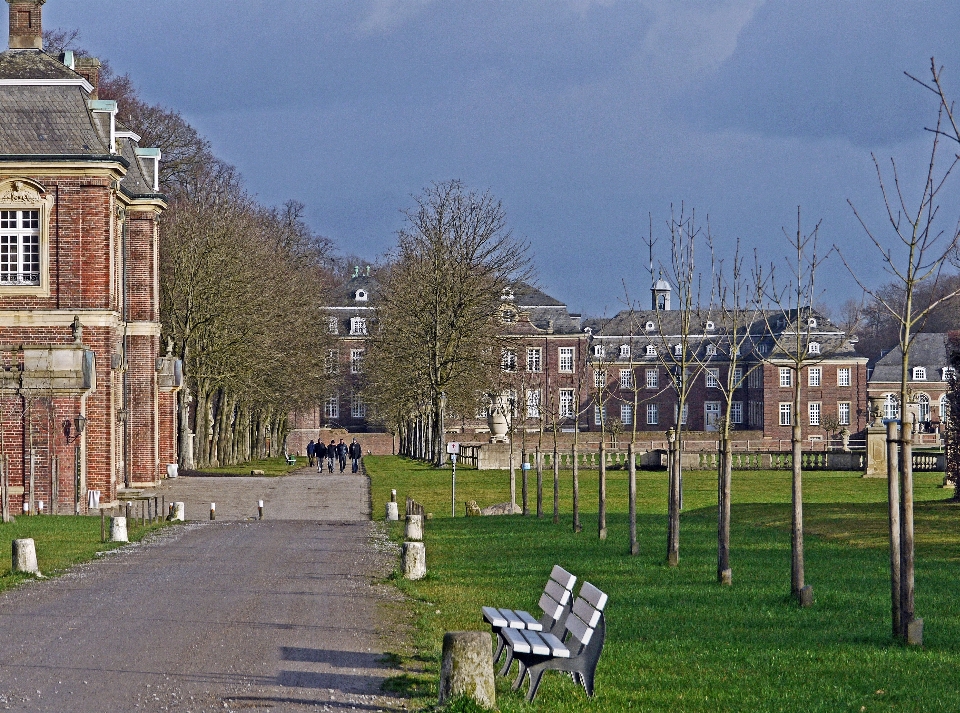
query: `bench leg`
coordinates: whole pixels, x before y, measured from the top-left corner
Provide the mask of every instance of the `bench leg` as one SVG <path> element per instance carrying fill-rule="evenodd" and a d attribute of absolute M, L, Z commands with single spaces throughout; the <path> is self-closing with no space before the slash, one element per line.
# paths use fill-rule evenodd
<path fill-rule="evenodd" d="M 516 691 L 519 689 L 527 672 L 527 667 L 522 661 L 518 661 L 518 675 L 512 685 L 512 690 Z"/>
<path fill-rule="evenodd" d="M 493 658 L 494 665 L 498 662 L 505 648 L 505 641 L 501 634 L 497 631 L 497 648 Z"/>
<path fill-rule="evenodd" d="M 538 690 L 545 669 L 541 668 L 537 668 L 535 669 L 530 669 L 529 672 L 530 678 L 528 691 L 526 697 L 527 702 L 532 702 Z"/>
<path fill-rule="evenodd" d="M 505 659 L 504 663 L 499 672 L 500 676 L 507 676 L 514 659 L 512 648 L 506 648 Z"/>

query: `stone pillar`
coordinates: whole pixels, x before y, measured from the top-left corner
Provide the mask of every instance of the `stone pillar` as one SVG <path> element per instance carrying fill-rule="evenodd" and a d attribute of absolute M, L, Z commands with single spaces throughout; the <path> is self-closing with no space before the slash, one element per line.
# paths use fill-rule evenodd
<path fill-rule="evenodd" d="M 185 521 L 185 503 L 181 501 L 176 501 L 171 503 L 170 508 L 170 513 L 168 517 L 170 521 Z"/>
<path fill-rule="evenodd" d="M 128 542 L 127 525 L 126 517 L 111 517 L 110 526 L 110 538 L 112 542 Z"/>
<path fill-rule="evenodd" d="M 421 542 L 404 542 L 401 556 L 403 573 L 405 578 L 411 580 L 419 580 L 426 576 L 426 566 L 425 545 Z"/>
<path fill-rule="evenodd" d="M 398 508 L 398 502 L 392 501 L 386 503 L 385 514 L 385 519 L 388 521 L 399 521 Z"/>
<path fill-rule="evenodd" d="M 866 469 L 863 477 L 887 478 L 887 460 L 886 427 L 881 424 L 876 426 L 872 425 L 868 427 L 866 437 Z"/>
<path fill-rule="evenodd" d="M 439 701 L 441 705 L 459 696 L 463 695 L 471 698 L 484 708 L 492 710 L 495 706 L 495 687 L 492 654 L 492 640 L 489 632 L 475 631 L 446 632 L 443 641 L 441 673 L 439 691 Z"/>
<path fill-rule="evenodd" d="M 35 541 L 28 538 L 26 539 L 17 539 L 12 542 L 12 570 L 15 572 L 23 572 L 40 576 L 37 559 Z"/>
<path fill-rule="evenodd" d="M 407 541 L 423 541 L 423 515 L 408 515 L 406 518 L 404 539 Z"/>

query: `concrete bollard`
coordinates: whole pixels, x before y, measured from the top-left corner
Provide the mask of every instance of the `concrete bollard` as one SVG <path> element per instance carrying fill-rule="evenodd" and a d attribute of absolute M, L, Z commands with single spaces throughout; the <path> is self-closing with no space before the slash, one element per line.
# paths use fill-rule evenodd
<path fill-rule="evenodd" d="M 409 580 L 418 580 L 424 578 L 426 574 L 426 566 L 425 545 L 421 542 L 404 542 L 402 546 L 401 558 L 404 577 Z"/>
<path fill-rule="evenodd" d="M 216 506 L 215 502 L 211 502 L 210 505 L 210 518 L 209 518 L 211 521 L 216 520 Z"/>
<path fill-rule="evenodd" d="M 13 540 L 12 547 L 12 570 L 15 572 L 22 572 L 32 574 L 39 576 L 40 574 L 38 567 L 35 542 L 33 539 L 26 538 Z"/>
<path fill-rule="evenodd" d="M 443 641 L 441 673 L 439 691 L 439 701 L 441 705 L 461 695 L 471 698 L 484 708 L 491 709 L 495 707 L 495 687 L 492 654 L 492 641 L 490 632 L 474 631 L 446 632 Z"/>
<path fill-rule="evenodd" d="M 110 524 L 110 540 L 113 542 L 128 542 L 127 525 L 126 517 L 120 516 L 111 517 Z"/>
<path fill-rule="evenodd" d="M 185 503 L 181 501 L 170 502 L 168 518 L 171 521 L 185 521 Z"/>
<path fill-rule="evenodd" d="M 385 513 L 385 517 L 387 521 L 399 521 L 398 508 L 398 503 L 394 501 L 386 503 Z"/>
<path fill-rule="evenodd" d="M 423 516 L 413 514 L 406 516 L 404 540 L 408 541 L 423 541 Z"/>
<path fill-rule="evenodd" d="M 258 504 L 258 519 L 261 520 L 264 518 L 264 501 L 259 499 Z"/>
<path fill-rule="evenodd" d="M 798 603 L 801 608 L 808 608 L 813 606 L 814 601 L 812 585 L 807 585 L 800 589 Z"/>
<path fill-rule="evenodd" d="M 391 502 L 397 502 L 397 492 L 394 488 L 391 491 Z"/>

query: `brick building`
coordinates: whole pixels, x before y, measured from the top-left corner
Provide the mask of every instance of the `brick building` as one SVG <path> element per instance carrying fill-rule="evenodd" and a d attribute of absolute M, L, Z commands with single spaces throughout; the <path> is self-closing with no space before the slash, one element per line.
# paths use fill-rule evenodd
<path fill-rule="evenodd" d="M 716 431 L 726 408 L 723 386 L 728 380 L 731 341 L 741 344 L 735 381 L 741 385 L 733 393 L 731 417 L 733 430 L 749 432 L 741 437 L 789 440 L 793 421 L 793 359 L 783 350 L 800 335 L 808 360 L 801 372 L 801 420 L 807 440 L 825 440 L 833 434 L 828 426 L 857 433 L 866 427 L 866 359 L 855 352 L 852 340 L 828 319 L 810 309 L 790 312 L 770 311 L 750 314 L 746 341 L 731 339 L 732 329 L 721 312 L 702 314 L 697 323 L 683 330 L 680 311 L 670 309 L 670 286 L 660 279 L 651 290 L 651 310 L 624 311 L 611 319 L 588 321 L 589 339 L 590 400 L 587 404 L 590 430 L 615 422 L 627 432 L 636 424 L 637 431 L 664 431 L 678 424 L 678 400 L 674 382 L 678 375 L 680 351 L 686 343 L 689 390 L 683 421 L 685 430 L 707 432 Z M 739 321 L 748 322 L 746 313 Z"/>
<path fill-rule="evenodd" d="M 167 205 L 158 188 L 159 150 L 138 147 L 139 137 L 116 122 L 117 103 L 97 99 L 98 61 L 65 53 L 55 58 L 42 50 L 42 0 L 9 0 L 10 49 L 0 55 L 0 398 L 0 462 L 3 466 L 4 499 L 13 512 L 39 509 L 40 500 L 56 513 L 86 512 L 89 491 L 100 491 L 100 506 L 111 506 L 125 489 L 154 485 L 176 459 L 173 403 L 180 379 L 179 363 L 159 350 L 158 217 Z"/>
<path fill-rule="evenodd" d="M 915 335 L 909 354 L 908 386 L 917 410 L 918 420 L 926 430 L 934 430 L 939 426 L 947 412 L 947 392 L 949 388 L 949 376 L 952 371 L 948 353 L 948 335 L 944 333 L 921 333 Z M 900 417 L 899 400 L 901 377 L 901 348 L 897 346 L 879 358 L 871 367 L 868 383 L 868 393 L 870 400 L 878 404 L 883 419 L 895 419 Z"/>

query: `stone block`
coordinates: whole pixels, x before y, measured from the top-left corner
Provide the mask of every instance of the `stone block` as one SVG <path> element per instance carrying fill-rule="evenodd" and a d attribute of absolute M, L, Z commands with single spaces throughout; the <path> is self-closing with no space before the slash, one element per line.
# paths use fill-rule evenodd
<path fill-rule="evenodd" d="M 800 608 L 807 608 L 812 607 L 814 602 L 812 585 L 807 585 L 800 589 L 798 601 Z"/>
<path fill-rule="evenodd" d="M 732 586 L 732 569 L 724 569 L 720 574 L 720 584 L 724 586 Z"/>
<path fill-rule="evenodd" d="M 910 646 L 922 646 L 923 638 L 923 618 L 917 618 L 908 623 L 907 627 L 906 644 Z"/>
<path fill-rule="evenodd" d="M 411 580 L 418 580 L 426 577 L 426 565 L 425 546 L 423 542 L 404 542 L 402 546 L 401 557 L 401 562 L 403 573 L 405 578 Z"/>
<path fill-rule="evenodd" d="M 15 572 L 22 572 L 37 575 L 41 575 L 38 566 L 35 542 L 32 538 L 12 540 L 12 570 Z"/>
<path fill-rule="evenodd" d="M 398 503 L 394 501 L 386 502 L 385 513 L 385 519 L 388 521 L 399 521 L 398 507 Z"/>
<path fill-rule="evenodd" d="M 185 503 L 181 501 L 175 501 L 170 504 L 170 512 L 168 518 L 171 521 L 185 521 Z"/>
<path fill-rule="evenodd" d="M 483 515 L 481 511 L 475 500 L 470 500 L 465 503 L 465 513 L 467 517 L 479 516 Z"/>
<path fill-rule="evenodd" d="M 408 515 L 406 518 L 404 539 L 407 541 L 423 541 L 423 515 Z"/>
<path fill-rule="evenodd" d="M 120 516 L 115 517 L 111 517 L 110 524 L 110 540 L 113 542 L 128 542 L 127 523 L 126 517 Z"/>
<path fill-rule="evenodd" d="M 441 673 L 439 691 L 439 701 L 441 705 L 462 695 L 471 698 L 484 708 L 493 710 L 496 699 L 492 655 L 492 641 L 490 632 L 474 631 L 446 632 L 443 641 Z"/>
<path fill-rule="evenodd" d="M 260 469 L 252 469 L 251 472 L 251 476 L 263 476 L 265 475 L 265 471 Z"/>
<path fill-rule="evenodd" d="M 517 504 L 506 502 L 489 506 L 481 510 L 481 515 L 486 516 L 492 516 L 514 514 L 519 514 L 523 511 Z"/>

